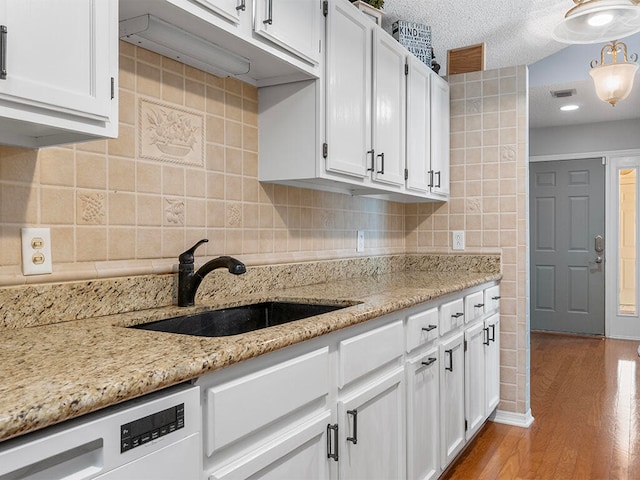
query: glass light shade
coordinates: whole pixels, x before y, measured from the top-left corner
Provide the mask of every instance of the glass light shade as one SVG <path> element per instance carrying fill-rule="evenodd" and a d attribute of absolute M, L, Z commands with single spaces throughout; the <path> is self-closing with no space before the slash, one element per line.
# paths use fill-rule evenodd
<path fill-rule="evenodd" d="M 634 0 L 573 0 L 577 4 L 567 12 L 563 21 L 555 28 L 553 33 L 556 40 L 564 43 L 579 44 L 600 43 L 614 38 L 619 39 L 629 36 L 640 31 L 640 5 Z M 609 17 L 610 21 L 604 21 Z"/>
<path fill-rule="evenodd" d="M 601 100 L 610 103 L 613 107 L 619 101 L 628 97 L 632 89 L 635 76 L 638 69 L 638 64 L 631 62 L 620 63 L 600 65 L 593 68 L 589 72 L 594 81 L 596 93 Z"/>

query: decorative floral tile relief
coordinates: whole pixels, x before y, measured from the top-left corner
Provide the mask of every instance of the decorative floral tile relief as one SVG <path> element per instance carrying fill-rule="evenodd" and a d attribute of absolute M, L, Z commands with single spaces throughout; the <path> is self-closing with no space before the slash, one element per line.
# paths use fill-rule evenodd
<path fill-rule="evenodd" d="M 204 166 L 204 115 L 153 100 L 139 99 L 139 157 L 144 158 L 190 165 Z"/>
<path fill-rule="evenodd" d="M 93 224 L 97 225 L 104 224 L 106 216 L 105 201 L 105 195 L 101 193 L 78 193 L 77 197 L 78 205 L 78 213 L 79 219 L 78 223 L 83 224 Z"/>
<path fill-rule="evenodd" d="M 183 199 L 175 198 L 165 198 L 166 205 L 165 210 L 166 217 L 165 218 L 165 225 L 175 225 L 177 226 L 184 225 L 185 213 L 185 204 Z"/>

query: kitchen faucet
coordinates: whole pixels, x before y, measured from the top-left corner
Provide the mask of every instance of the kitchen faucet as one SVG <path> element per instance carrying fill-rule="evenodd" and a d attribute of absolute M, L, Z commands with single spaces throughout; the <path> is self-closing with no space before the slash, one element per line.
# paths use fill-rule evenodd
<path fill-rule="evenodd" d="M 202 239 L 191 248 L 179 255 L 178 296 L 178 306 L 193 306 L 197 290 L 204 277 L 212 271 L 218 268 L 227 268 L 229 272 L 235 275 L 245 274 L 246 270 L 246 266 L 238 260 L 229 256 L 222 256 L 209 261 L 203 265 L 194 273 L 194 254 L 196 249 L 202 244 L 208 242 L 208 239 Z"/>

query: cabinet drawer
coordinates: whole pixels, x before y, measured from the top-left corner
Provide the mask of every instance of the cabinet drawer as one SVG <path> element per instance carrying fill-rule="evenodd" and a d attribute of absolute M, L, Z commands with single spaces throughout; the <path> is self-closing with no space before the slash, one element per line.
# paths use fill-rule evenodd
<path fill-rule="evenodd" d="M 211 455 L 214 451 L 243 437 L 328 394 L 329 388 L 329 357 L 328 346 L 315 351 L 239 378 L 207 389 L 205 398 L 206 404 L 205 433 L 207 457 Z"/>
<path fill-rule="evenodd" d="M 483 316 L 484 312 L 484 291 L 480 291 L 475 293 L 465 296 L 465 322 L 469 323 Z"/>
<path fill-rule="evenodd" d="M 499 310 L 500 304 L 500 285 L 495 285 L 484 290 L 485 313 L 490 313 Z"/>
<path fill-rule="evenodd" d="M 443 304 L 440 308 L 440 336 L 464 324 L 464 303 L 462 298 Z"/>
<path fill-rule="evenodd" d="M 403 321 L 397 321 L 389 325 L 384 326 L 340 342 L 339 347 L 339 388 L 340 388 L 383 365 L 401 356 L 403 352 Z"/>
<path fill-rule="evenodd" d="M 430 342 L 438 338 L 439 332 L 438 324 L 439 324 L 438 308 L 434 308 L 421 312 L 417 313 L 408 317 L 407 321 L 406 336 L 406 351 L 409 352 L 419 346 Z"/>

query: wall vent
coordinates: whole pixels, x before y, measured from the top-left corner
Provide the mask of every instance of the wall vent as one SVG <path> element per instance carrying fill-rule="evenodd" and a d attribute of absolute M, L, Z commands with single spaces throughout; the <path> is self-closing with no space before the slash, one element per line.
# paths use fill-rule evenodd
<path fill-rule="evenodd" d="M 563 90 L 558 90 L 552 91 L 550 92 L 552 97 L 557 98 L 563 98 L 570 97 L 576 95 L 576 89 L 567 89 Z"/>

